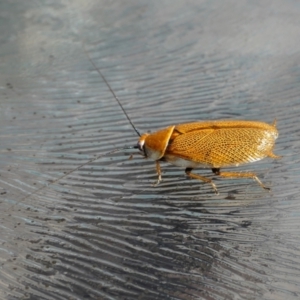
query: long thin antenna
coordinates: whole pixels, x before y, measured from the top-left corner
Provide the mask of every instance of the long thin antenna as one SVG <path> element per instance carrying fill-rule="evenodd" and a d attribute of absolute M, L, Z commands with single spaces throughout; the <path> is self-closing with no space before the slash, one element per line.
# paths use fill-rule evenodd
<path fill-rule="evenodd" d="M 97 156 L 84 163 L 81 164 L 75 168 L 65 173 L 59 177 L 54 180 L 53 180 L 48 184 L 44 185 L 36 190 L 30 194 L 21 199 L 21 201 L 22 201 L 36 194 L 40 191 L 49 186 L 50 185 L 57 183 L 57 182 L 66 177 L 72 173 L 78 170 L 84 166 L 93 162 L 107 155 L 108 155 L 124 150 L 128 149 L 132 149 L 136 147 L 137 146 L 129 146 L 127 147 L 119 148 Z"/>
<path fill-rule="evenodd" d="M 65 173 L 59 177 L 45 185 L 44 185 L 36 190 L 30 194 L 21 199 L 20 201 L 22 201 L 38 193 L 42 190 L 50 185 L 57 183 L 57 182 L 66 177 L 72 173 L 78 170 L 84 166 L 90 163 L 95 161 L 104 156 L 112 154 L 123 150 L 137 148 L 137 146 L 127 146 L 129 147 L 118 148 L 104 154 L 99 155 L 90 160 L 86 162 L 81 164 L 75 168 Z M 125 115 L 130 124 L 134 130 L 138 135 L 139 136 L 141 136 L 139 132 L 129 117 L 127 113 L 116 95 L 108 82 L 100 70 L 95 64 L 93 60 L 91 58 L 83 43 L 83 48 L 91 64 L 101 77 L 107 86 L 117 102 Z"/>
<path fill-rule="evenodd" d="M 117 102 L 125 115 L 130 124 L 135 131 L 138 135 L 138 136 L 142 136 L 141 135 L 129 117 L 127 113 L 123 107 L 121 103 L 116 95 L 108 82 L 100 70 L 96 65 L 92 59 L 91 58 L 83 43 L 83 48 L 90 62 L 101 77 L 107 86 Z"/>

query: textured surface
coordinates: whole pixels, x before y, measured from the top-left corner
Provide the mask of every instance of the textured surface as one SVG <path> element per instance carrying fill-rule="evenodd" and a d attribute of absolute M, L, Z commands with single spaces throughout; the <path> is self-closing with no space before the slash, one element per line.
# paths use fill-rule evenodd
<path fill-rule="evenodd" d="M 275 299 L 299 299 L 300 289 L 300 201 L 299 196 L 300 164 L 299 160 L 300 144 L 300 39 L 299 1 L 201 1 L 197 0 L 133 1 L 86 1 L 48 0 L 22 1 L 10 0 L 0 2 L 0 100 L 0 192 L 1 196 L 0 225 L 0 299 Z M 150 186 L 156 177 L 154 163 L 144 160 L 137 154 L 129 161 L 130 150 L 103 157 L 57 182 L 51 182 L 94 156 L 123 146 L 136 144 L 137 136 L 101 78 L 89 60 L 85 50 L 102 71 L 140 132 L 152 131 L 174 124 L 198 120 L 229 119 L 261 120 L 270 124 L 276 116 L 279 135 L 274 152 L 284 158 L 276 161 L 268 159 L 237 169 L 257 172 L 262 181 L 272 187 L 272 193 L 265 192 L 255 183 L 245 179 L 216 180 L 220 194 L 216 196 L 209 186 L 186 178 L 182 169 L 163 164 L 163 182 L 156 188 Z M 201 174 L 211 176 L 205 169 Z M 37 192 L 41 186 L 49 186 Z"/>

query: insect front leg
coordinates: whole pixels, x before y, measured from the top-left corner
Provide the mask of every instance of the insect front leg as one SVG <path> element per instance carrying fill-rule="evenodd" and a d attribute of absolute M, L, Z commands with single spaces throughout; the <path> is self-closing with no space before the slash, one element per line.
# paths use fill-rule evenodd
<path fill-rule="evenodd" d="M 215 184 L 213 183 L 211 179 L 207 178 L 197 174 L 192 173 L 190 172 L 194 169 L 190 168 L 186 168 L 185 171 L 185 172 L 189 177 L 203 181 L 207 183 L 210 183 L 216 194 L 219 194 Z"/>
<path fill-rule="evenodd" d="M 157 186 L 162 180 L 161 173 L 161 169 L 159 161 L 157 159 L 156 164 L 156 170 L 158 177 L 157 181 L 153 184 L 153 186 Z"/>
<path fill-rule="evenodd" d="M 230 172 L 221 172 L 219 168 L 212 168 L 212 172 L 217 175 L 222 177 L 237 178 L 251 178 L 255 180 L 263 189 L 270 190 L 270 188 L 265 186 L 258 178 L 255 173 L 249 172 L 244 173 Z"/>

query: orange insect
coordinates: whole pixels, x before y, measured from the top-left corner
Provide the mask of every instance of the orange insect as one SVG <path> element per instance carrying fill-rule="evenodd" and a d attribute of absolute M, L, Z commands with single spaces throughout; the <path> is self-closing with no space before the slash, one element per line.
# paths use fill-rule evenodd
<path fill-rule="evenodd" d="M 177 166 L 186 167 L 185 172 L 189 177 L 201 180 L 211 184 L 215 192 L 218 193 L 216 186 L 211 179 L 192 173 L 192 169 L 198 167 L 211 168 L 214 174 L 224 177 L 243 178 L 254 178 L 262 188 L 269 190 L 258 178 L 255 173 L 249 172 L 244 173 L 230 172 L 221 172 L 219 168 L 237 166 L 248 163 L 257 161 L 267 157 L 277 159 L 282 158 L 272 153 L 276 138 L 278 137 L 278 132 L 276 128 L 276 120 L 270 125 L 266 123 L 257 121 L 227 120 L 199 122 L 195 122 L 170 126 L 166 128 L 153 133 L 140 135 L 108 82 L 100 70 L 95 64 L 86 50 L 86 53 L 91 63 L 102 78 L 127 118 L 132 127 L 140 137 L 138 143 L 134 148 L 138 148 L 146 158 L 150 158 L 156 161 L 156 168 L 158 176 L 157 185 L 162 180 L 161 175 L 160 161 L 166 161 Z M 131 147 L 127 147 L 123 149 L 128 149 Z"/>
<path fill-rule="evenodd" d="M 278 132 L 276 128 L 276 119 L 271 126 L 267 123 L 256 121 L 230 120 L 195 122 L 170 126 L 166 128 L 153 133 L 140 135 L 108 82 L 100 70 L 86 52 L 91 63 L 102 78 L 127 118 L 132 127 L 140 137 L 138 143 L 134 148 L 138 148 L 146 158 L 150 158 L 156 161 L 156 168 L 158 176 L 157 185 L 162 180 L 161 175 L 160 161 L 166 161 L 177 166 L 184 167 L 187 175 L 192 178 L 198 179 L 211 184 L 215 192 L 218 193 L 216 186 L 210 179 L 197 174 L 191 173 L 192 169 L 198 167 L 211 168 L 214 174 L 224 177 L 243 178 L 254 178 L 262 188 L 269 190 L 258 178 L 255 173 L 249 172 L 244 173 L 230 172 L 221 172 L 219 168 L 237 166 L 248 163 L 257 161 L 267 157 L 278 159 L 281 157 L 273 154 L 273 147 L 278 136 Z M 117 149 L 111 153 L 118 151 L 123 149 Z M 125 147 L 124 149 L 129 149 L 132 147 Z"/>
<path fill-rule="evenodd" d="M 221 172 L 220 168 L 237 166 L 248 163 L 257 161 L 266 157 L 270 157 L 276 159 L 281 158 L 272 153 L 275 141 L 278 136 L 278 132 L 276 128 L 276 121 L 271 125 L 261 122 L 256 121 L 228 120 L 216 121 L 197 122 L 175 125 L 170 126 L 166 128 L 150 134 L 143 134 L 140 138 L 136 147 L 143 153 L 145 157 L 156 161 L 156 168 L 158 176 L 157 184 L 162 180 L 161 175 L 160 161 L 165 161 L 180 167 L 186 167 L 185 172 L 189 177 L 201 180 L 211 184 L 215 192 L 218 193 L 216 186 L 211 179 L 192 173 L 192 169 L 199 167 L 204 168 L 211 168 L 214 174 L 224 177 L 252 178 L 256 180 L 261 187 L 269 190 L 258 178 L 255 173 L 249 172 L 244 173 L 230 172 Z"/>
<path fill-rule="evenodd" d="M 198 167 L 211 168 L 214 174 L 224 177 L 243 178 L 254 178 L 262 188 L 269 190 L 258 178 L 255 173 L 249 172 L 244 173 L 230 172 L 221 172 L 219 168 L 237 166 L 248 163 L 257 161 L 266 157 L 270 157 L 276 159 L 281 158 L 272 153 L 278 133 L 275 120 L 272 125 L 257 121 L 227 120 L 215 121 L 195 122 L 170 126 L 166 128 L 153 133 L 140 135 L 105 77 L 84 48 L 86 54 L 92 65 L 101 77 L 114 97 L 132 127 L 140 137 L 137 145 L 133 147 L 125 147 L 113 150 L 104 154 L 99 155 L 69 171 L 51 182 L 52 184 L 57 182 L 86 165 L 104 156 L 126 149 L 138 148 L 146 158 L 152 159 L 156 161 L 156 168 L 158 176 L 157 184 L 162 180 L 161 175 L 160 161 L 165 161 L 180 167 L 185 167 L 185 171 L 188 176 L 211 184 L 215 192 L 218 193 L 216 186 L 211 179 L 192 173 L 192 169 Z M 49 185 L 44 185 L 30 194 L 24 197 L 23 200 L 33 195 L 38 193 Z"/>

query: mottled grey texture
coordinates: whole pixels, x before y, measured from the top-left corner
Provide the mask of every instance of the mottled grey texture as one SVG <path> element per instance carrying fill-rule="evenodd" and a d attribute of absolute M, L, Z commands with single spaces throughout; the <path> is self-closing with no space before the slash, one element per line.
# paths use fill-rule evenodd
<path fill-rule="evenodd" d="M 300 115 L 300 1 L 198 1 L 144 1 L 79 1 L 55 0 L 20 1 L 13 0 L 0 2 L 0 226 L 0 299 L 276 299 L 299 299 L 300 273 L 299 225 L 300 209 L 299 189 Z M 158 129 L 168 125 L 197 120 L 226 119 L 260 120 L 271 123 L 277 117 L 279 134 L 274 152 L 284 157 L 277 161 L 267 159 L 235 170 L 256 172 L 265 184 L 272 187 L 272 193 L 265 192 L 254 182 L 247 180 L 214 179 L 221 195 L 215 196 L 210 185 L 187 179 L 182 169 L 163 164 L 163 183 L 154 189 L 151 184 L 156 179 L 154 163 L 143 160 L 138 154 L 128 161 L 131 150 L 106 156 L 51 184 L 54 180 L 98 154 L 137 142 L 137 136 L 105 84 L 89 60 L 87 53 L 102 72 L 119 98 L 131 119 L 141 132 Z M 200 175 L 211 176 L 208 170 L 196 170 Z"/>

